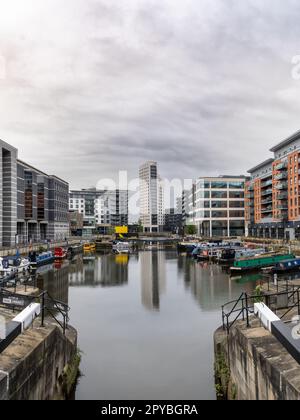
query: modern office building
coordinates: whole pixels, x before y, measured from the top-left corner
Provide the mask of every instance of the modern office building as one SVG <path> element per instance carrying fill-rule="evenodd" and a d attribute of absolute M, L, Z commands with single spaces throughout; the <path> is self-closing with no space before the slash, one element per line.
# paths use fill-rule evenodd
<path fill-rule="evenodd" d="M 1 151 L 0 154 L 0 246 L 9 246 L 45 240 L 59 240 L 69 236 L 68 211 L 68 183 L 54 176 L 45 173 L 18 159 L 18 150 L 7 143 L 0 140 Z"/>
<path fill-rule="evenodd" d="M 163 230 L 164 222 L 164 198 L 163 183 L 158 173 L 157 162 L 151 161 L 142 164 L 139 170 L 140 192 L 140 220 L 144 230 L 144 232 L 158 232 Z"/>
<path fill-rule="evenodd" d="M 17 231 L 17 158 L 18 150 L 0 139 L 0 178 L 0 243 L 1 246 L 9 246 L 15 243 Z"/>
<path fill-rule="evenodd" d="M 95 187 L 90 189 L 85 189 L 70 192 L 69 201 L 69 211 L 77 211 L 83 215 L 83 234 L 86 235 L 92 234 L 102 226 L 128 226 L 128 190 L 97 190 Z"/>
<path fill-rule="evenodd" d="M 182 226 L 183 228 L 182 219 L 182 214 L 179 210 L 172 208 L 170 209 L 166 209 L 165 214 L 165 221 L 164 230 L 165 232 L 169 232 L 174 234 L 178 234 L 182 232 Z"/>
<path fill-rule="evenodd" d="M 233 237 L 245 235 L 245 203 L 244 198 L 246 177 L 242 176 L 221 176 L 219 177 L 204 177 L 197 180 L 190 192 L 189 199 L 189 217 L 186 223 L 195 225 L 200 236 L 207 237 Z"/>
<path fill-rule="evenodd" d="M 67 182 L 53 175 L 49 175 L 18 159 L 17 164 L 17 239 L 18 243 L 24 243 L 48 240 L 63 240 L 69 236 L 68 203 L 69 186 Z"/>
<path fill-rule="evenodd" d="M 291 239 L 300 238 L 300 134 L 300 130 L 293 135 L 282 141 L 271 149 L 273 156 L 269 159 L 249 170 L 251 178 L 246 184 L 246 219 L 248 235 L 254 237 L 266 238 Z"/>

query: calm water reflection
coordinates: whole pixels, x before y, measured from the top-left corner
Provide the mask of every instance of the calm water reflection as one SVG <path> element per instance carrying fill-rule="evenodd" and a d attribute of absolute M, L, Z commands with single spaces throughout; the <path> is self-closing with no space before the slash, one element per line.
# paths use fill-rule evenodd
<path fill-rule="evenodd" d="M 45 286 L 54 297 L 68 302 L 71 307 L 71 323 L 77 328 L 79 336 L 79 345 L 84 354 L 81 368 L 84 376 L 80 380 L 76 394 L 76 399 L 215 399 L 213 379 L 213 332 L 221 323 L 220 308 L 223 303 L 239 296 L 244 289 L 251 293 L 254 288 L 256 279 L 247 283 L 248 278 L 239 283 L 230 279 L 220 266 L 207 264 L 200 264 L 172 251 L 149 252 L 149 251 L 128 256 L 112 255 L 104 255 L 79 257 L 70 263 L 66 262 L 56 266 L 54 270 L 44 269 L 43 277 Z"/>

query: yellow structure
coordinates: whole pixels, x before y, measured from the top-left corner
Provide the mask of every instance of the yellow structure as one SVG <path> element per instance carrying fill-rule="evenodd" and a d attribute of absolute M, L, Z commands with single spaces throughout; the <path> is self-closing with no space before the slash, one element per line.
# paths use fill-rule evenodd
<path fill-rule="evenodd" d="M 128 234 L 128 226 L 117 226 L 115 229 L 115 233 L 121 235 Z"/>

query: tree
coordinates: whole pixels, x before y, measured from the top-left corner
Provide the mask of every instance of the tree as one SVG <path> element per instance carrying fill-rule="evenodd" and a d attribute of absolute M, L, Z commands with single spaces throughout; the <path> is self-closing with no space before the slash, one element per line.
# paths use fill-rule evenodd
<path fill-rule="evenodd" d="M 188 225 L 187 227 L 186 225 L 186 234 L 191 235 L 196 235 L 197 231 L 196 226 L 192 225 Z"/>

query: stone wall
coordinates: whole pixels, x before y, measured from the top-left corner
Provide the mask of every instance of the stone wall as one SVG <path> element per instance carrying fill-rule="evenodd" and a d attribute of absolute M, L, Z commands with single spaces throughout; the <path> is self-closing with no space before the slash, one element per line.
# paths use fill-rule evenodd
<path fill-rule="evenodd" d="M 0 400 L 42 400 L 63 399 L 62 384 L 61 378 L 63 378 L 65 370 L 68 364 L 72 364 L 77 355 L 77 333 L 71 326 L 64 337 L 61 329 L 55 324 L 48 323 L 45 328 L 40 328 L 36 326 L 20 335 L 0 356 Z"/>
<path fill-rule="evenodd" d="M 229 336 L 221 329 L 217 330 L 214 337 L 215 343 L 215 356 L 216 388 L 219 399 L 255 400 L 300 400 L 300 366 L 283 347 L 272 334 L 261 327 L 257 321 L 251 328 L 247 329 L 244 322 L 239 322 L 231 330 Z"/>

